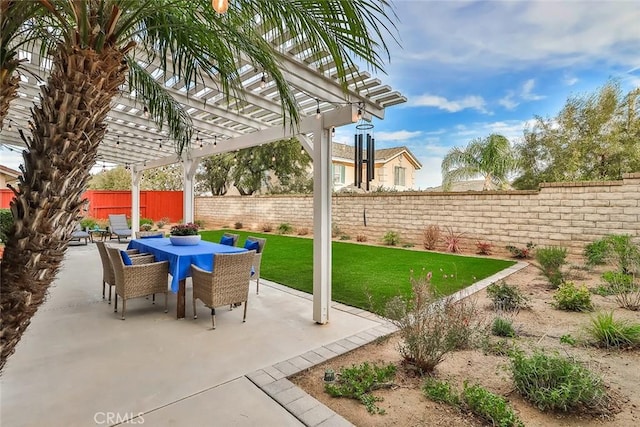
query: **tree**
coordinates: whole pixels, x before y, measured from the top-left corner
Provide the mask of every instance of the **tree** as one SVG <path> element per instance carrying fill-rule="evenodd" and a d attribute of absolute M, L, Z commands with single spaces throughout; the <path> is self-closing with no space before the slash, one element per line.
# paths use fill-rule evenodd
<path fill-rule="evenodd" d="M 217 16 L 208 0 L 166 0 L 144 1 L 118 0 L 73 0 L 61 1 L 40 0 L 32 3 L 39 9 L 31 15 L 19 15 L 16 8 L 6 8 L 6 18 L 28 31 L 31 24 L 41 29 L 42 52 L 51 52 L 52 67 L 44 85 L 40 89 L 39 103 L 32 110 L 32 134 L 22 136 L 25 144 L 23 174 L 10 206 L 14 220 L 5 247 L 0 286 L 0 305 L 2 312 L 0 370 L 38 307 L 43 302 L 48 287 L 57 274 L 82 205 L 82 195 L 107 127 L 105 119 L 123 84 L 145 105 L 158 127 L 166 126 L 179 154 L 189 143 L 192 131 L 189 115 L 149 73 L 142 63 L 158 63 L 162 72 L 169 72 L 189 85 L 199 83 L 207 76 L 214 77 L 224 95 L 242 98 L 242 82 L 236 69 L 245 60 L 271 76 L 285 117 L 284 123 L 296 124 L 299 119 L 296 101 L 278 65 L 279 50 L 262 36 L 266 33 L 282 39 L 292 34 L 304 42 L 312 57 L 321 52 L 330 52 L 333 66 L 344 88 L 348 88 L 347 71 L 355 62 L 351 55 L 376 69 L 380 69 L 379 49 L 389 54 L 382 36 L 392 24 L 386 13 L 387 1 L 369 0 L 352 1 L 328 0 L 313 2 L 306 0 L 273 1 L 259 0 L 234 0 L 224 17 Z M 35 30 L 22 36 L 27 39 L 34 37 Z M 30 20 L 36 13 L 43 13 L 39 20 Z M 14 37 L 12 43 L 23 39 Z"/>
<path fill-rule="evenodd" d="M 486 138 L 473 140 L 465 148 L 453 147 L 445 156 L 441 165 L 443 180 L 442 186 L 445 191 L 449 190 L 453 182 L 465 180 L 480 176 L 484 178 L 483 190 L 487 190 L 506 187 L 508 183 L 508 175 L 515 169 L 516 163 L 514 153 L 509 142 L 503 135 L 492 134 Z"/>
<path fill-rule="evenodd" d="M 171 191 L 182 190 L 183 186 L 183 173 L 180 165 L 167 165 L 143 171 L 140 186 L 141 190 Z M 131 172 L 120 165 L 115 168 L 103 171 L 91 176 L 89 183 L 89 188 L 97 190 L 130 190 L 132 187 Z"/>
<path fill-rule="evenodd" d="M 301 147 L 297 139 L 283 140 L 261 146 L 244 149 L 237 152 L 234 161 L 234 166 L 231 172 L 231 179 L 241 195 L 250 195 L 258 191 L 264 186 L 268 189 L 278 188 L 278 192 L 290 192 L 289 188 L 304 188 L 305 183 L 308 187 L 308 171 L 311 158 Z M 268 174 L 272 174 L 277 180 L 271 180 Z"/>
<path fill-rule="evenodd" d="M 570 97 L 556 117 L 544 119 L 538 116 L 532 129 L 525 130 L 524 140 L 516 148 L 520 162 L 520 174 L 513 184 L 517 189 L 535 189 L 542 182 L 598 180 L 610 180 L 621 179 L 622 173 L 640 171 L 640 88 L 633 89 L 624 96 L 618 83 L 610 81 L 594 93 Z"/>
<path fill-rule="evenodd" d="M 229 174 L 233 165 L 233 154 L 229 153 L 225 153 L 205 158 L 200 162 L 201 170 L 196 174 L 197 190 L 202 191 L 210 191 L 214 195 L 221 196 L 227 193 L 229 186 Z"/>

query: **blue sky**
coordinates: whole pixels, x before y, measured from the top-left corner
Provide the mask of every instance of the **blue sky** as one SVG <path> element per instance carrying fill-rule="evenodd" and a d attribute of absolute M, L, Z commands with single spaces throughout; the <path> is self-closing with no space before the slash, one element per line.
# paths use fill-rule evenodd
<path fill-rule="evenodd" d="M 555 116 L 569 96 L 591 93 L 612 78 L 618 80 L 625 92 L 640 86 L 640 1 L 499 1 L 399 1 L 394 2 L 399 20 L 398 28 L 401 47 L 392 46 L 391 63 L 386 66 L 387 74 L 378 77 L 408 98 L 408 103 L 387 109 L 385 120 L 374 120 L 377 149 L 406 144 L 424 165 L 418 173 L 417 187 L 424 188 L 441 184 L 440 164 L 444 155 L 452 146 L 464 146 L 472 139 L 499 132 L 515 143 L 535 116 Z M 336 141 L 351 142 L 353 129 L 343 128 L 336 132 Z"/>
<path fill-rule="evenodd" d="M 399 46 L 390 41 L 391 62 L 385 66 L 387 74 L 377 77 L 408 98 L 408 103 L 387 109 L 385 120 L 374 120 L 377 149 L 405 145 L 416 155 L 424 166 L 417 176 L 417 188 L 441 185 L 440 163 L 444 155 L 453 146 L 464 146 L 472 139 L 499 132 L 515 143 L 535 116 L 555 116 L 569 96 L 592 92 L 612 78 L 619 81 L 624 92 L 640 86 L 640 1 L 464 1 L 396 0 L 394 4 L 399 19 L 398 34 Z M 353 127 L 344 127 L 337 130 L 335 141 L 352 144 Z M 16 154 L 1 150 L 2 163 L 16 169 L 20 161 Z"/>

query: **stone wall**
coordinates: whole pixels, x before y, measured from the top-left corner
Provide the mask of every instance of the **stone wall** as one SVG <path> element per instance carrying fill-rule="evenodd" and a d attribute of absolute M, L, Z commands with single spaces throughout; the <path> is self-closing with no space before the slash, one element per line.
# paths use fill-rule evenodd
<path fill-rule="evenodd" d="M 409 192 L 361 194 L 337 194 L 333 196 L 333 224 L 353 239 L 358 235 L 365 235 L 370 242 L 379 242 L 387 231 L 398 231 L 403 242 L 422 245 L 422 232 L 428 224 L 436 224 L 442 229 L 449 226 L 456 232 L 463 232 L 468 246 L 473 246 L 476 240 L 489 241 L 499 248 L 509 244 L 523 247 L 529 240 L 538 245 L 556 245 L 568 247 L 573 254 L 579 254 L 586 243 L 610 233 L 631 234 L 640 240 L 640 173 L 625 174 L 622 180 L 616 181 L 542 184 L 540 191 L 465 192 L 461 193 Z M 263 196 L 239 197 L 209 197 L 196 199 L 196 217 L 213 226 L 233 226 L 235 222 L 242 222 L 244 227 L 259 230 L 263 224 L 271 224 L 274 229 L 281 223 L 287 222 L 297 228 L 305 227 L 312 231 L 313 200 L 311 196 Z"/>

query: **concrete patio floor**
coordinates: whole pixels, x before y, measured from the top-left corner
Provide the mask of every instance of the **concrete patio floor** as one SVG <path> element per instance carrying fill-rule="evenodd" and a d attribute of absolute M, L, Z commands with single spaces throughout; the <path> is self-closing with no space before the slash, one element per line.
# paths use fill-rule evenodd
<path fill-rule="evenodd" d="M 209 311 L 198 301 L 198 319 L 193 321 L 189 279 L 187 283 L 187 319 L 175 319 L 175 294 L 169 296 L 169 313 L 163 313 L 164 297 L 160 296 L 155 306 L 145 298 L 129 300 L 125 322 L 101 296 L 102 269 L 97 248 L 91 243 L 86 246 L 70 246 L 59 276 L 50 289 L 49 298 L 36 314 L 13 355 L 9 359 L 1 376 L 0 423 L 4 426 L 68 426 L 113 425 L 122 423 L 170 426 L 228 425 L 249 426 L 346 425 L 344 420 L 288 382 L 286 376 L 338 355 L 390 332 L 393 328 L 368 312 L 334 303 L 329 325 L 317 325 L 312 320 L 312 302 L 309 295 L 266 281 L 261 281 L 260 294 L 255 295 L 255 283 L 251 287 L 246 324 L 242 322 L 242 309 L 217 309 L 217 329 L 212 331 Z M 110 243 L 124 248 L 126 244 Z"/>

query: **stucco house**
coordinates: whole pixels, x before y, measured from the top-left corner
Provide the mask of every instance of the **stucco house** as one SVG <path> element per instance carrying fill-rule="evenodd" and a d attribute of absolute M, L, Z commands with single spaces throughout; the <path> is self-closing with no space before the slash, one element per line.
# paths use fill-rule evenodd
<path fill-rule="evenodd" d="M 0 164 L 0 188 L 5 189 L 7 184 L 11 184 L 15 186 L 17 183 L 18 179 L 21 175 L 21 172 L 10 168 Z"/>
<path fill-rule="evenodd" d="M 404 146 L 375 150 L 375 169 L 374 180 L 370 182 L 370 190 L 381 187 L 401 191 L 415 189 L 415 172 L 423 166 L 408 148 Z M 353 146 L 334 142 L 332 148 L 332 169 L 334 189 L 336 191 L 353 185 L 355 180 L 355 170 L 354 166 L 355 150 Z M 365 182 L 361 188 L 366 188 Z"/>

